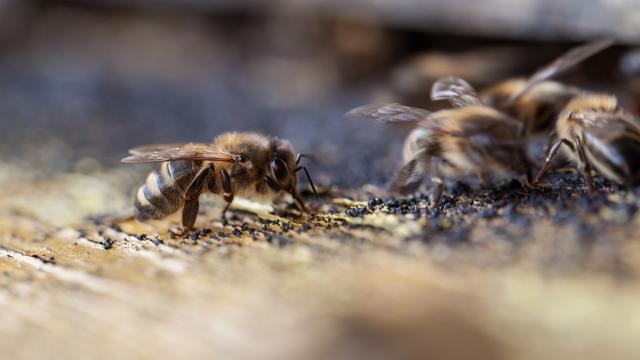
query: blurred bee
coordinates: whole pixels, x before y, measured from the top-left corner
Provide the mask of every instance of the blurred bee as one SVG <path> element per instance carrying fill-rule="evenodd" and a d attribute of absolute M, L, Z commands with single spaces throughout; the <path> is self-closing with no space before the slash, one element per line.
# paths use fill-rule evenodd
<path fill-rule="evenodd" d="M 502 95 L 492 97 L 488 96 L 483 97 L 484 102 L 508 113 L 514 113 L 525 125 L 524 136 L 533 135 L 537 131 L 546 130 L 549 126 L 553 129 L 551 134 L 544 166 L 534 180 L 534 184 L 539 183 L 549 171 L 552 163 L 562 145 L 566 145 L 565 152 L 568 158 L 576 162 L 585 179 L 589 193 L 593 192 L 592 168 L 611 180 L 624 184 L 634 184 L 640 182 L 640 124 L 632 115 L 620 107 L 616 98 L 610 95 L 593 93 L 546 80 L 612 44 L 610 39 L 587 44 L 573 49 L 550 64 L 542 68 L 526 81 L 508 81 L 495 89 L 511 89 Z M 462 94 L 476 93 L 472 87 L 462 79 L 450 77 L 441 79 L 433 86 L 432 99 L 448 99 L 455 107 Z M 497 94 L 498 90 L 493 90 L 492 94 Z M 553 95 L 560 97 L 554 101 Z"/>
<path fill-rule="evenodd" d="M 130 150 L 131 155 L 121 160 L 126 163 L 139 163 L 162 162 L 161 166 L 149 174 L 145 183 L 138 190 L 135 201 L 136 219 L 143 221 L 151 219 L 162 219 L 182 208 L 182 223 L 185 229 L 193 228 L 197 215 L 199 206 L 199 196 L 204 192 L 223 195 L 226 205 L 222 213 L 222 221 L 226 224 L 226 213 L 235 195 L 250 197 L 254 196 L 271 198 L 282 192 L 290 193 L 300 210 L 306 212 L 306 208 L 297 190 L 297 172 L 303 170 L 314 192 L 316 190 L 306 167 L 300 165 L 301 154 L 295 155 L 292 145 L 288 141 L 253 133 L 239 133 L 233 132 L 219 135 L 212 144 L 200 143 L 152 145 L 139 147 Z"/>
<path fill-rule="evenodd" d="M 480 95 L 483 103 L 506 113 L 526 124 L 524 132 L 528 137 L 547 133 L 553 129 L 558 116 L 569 102 L 573 98 L 582 92 L 579 88 L 548 80 L 612 45 L 613 40 L 607 39 L 585 44 L 574 48 L 565 53 L 549 64 L 541 68 L 527 79 L 512 79 L 501 82 L 482 91 Z"/>
<path fill-rule="evenodd" d="M 560 115 L 555 127 L 555 135 L 557 139 L 549 148 L 544 166 L 535 179 L 534 183 L 539 183 L 550 170 L 551 164 L 557 155 L 559 148 L 564 145 L 564 154 L 570 159 L 576 163 L 584 177 L 589 194 L 594 190 L 591 170 L 594 169 L 607 178 L 621 184 L 638 184 L 640 180 L 640 124 L 634 116 L 620 107 L 616 98 L 610 95 L 591 93 L 586 92 L 575 97 L 569 102 Z"/>
<path fill-rule="evenodd" d="M 593 42 L 573 48 L 549 64 L 541 68 L 527 79 L 522 78 L 510 79 L 484 89 L 479 94 L 464 80 L 459 77 L 450 76 L 437 79 L 432 86 L 431 100 L 449 100 L 453 106 L 457 106 L 459 91 L 470 92 L 481 100 L 483 104 L 497 109 L 525 123 L 523 130 L 525 136 L 534 136 L 549 133 L 553 128 L 559 114 L 572 98 L 582 93 L 579 88 L 563 84 L 549 79 L 556 76 L 613 44 L 612 40 L 608 39 Z"/>
<path fill-rule="evenodd" d="M 392 69 L 389 80 L 384 88 L 378 89 L 374 92 L 373 102 L 398 102 L 407 105 L 432 109 L 436 105 L 429 101 L 429 94 L 435 80 L 452 75 L 463 78 L 479 86 L 483 86 L 494 84 L 496 79 L 504 79 L 523 72 L 540 63 L 535 61 L 551 50 L 534 48 L 527 46 L 509 46 L 484 46 L 463 51 L 447 52 L 432 50 L 413 55 Z"/>
<path fill-rule="evenodd" d="M 403 166 L 399 169 L 391 183 L 388 191 L 404 195 L 415 192 L 427 175 L 434 185 L 431 195 L 431 206 L 436 206 L 439 202 L 444 189 L 444 177 L 471 173 L 478 175 L 483 181 L 486 171 L 510 175 L 526 175 L 528 183 L 531 179 L 531 173 L 523 141 L 518 137 L 522 132 L 522 123 L 495 109 L 483 105 L 473 91 L 463 91 L 448 98 L 454 99 L 459 107 L 431 113 L 422 109 L 395 104 L 371 104 L 356 108 L 347 113 L 347 116 L 370 119 L 385 123 L 400 123 L 409 124 L 415 127 L 405 141 L 403 155 Z"/>

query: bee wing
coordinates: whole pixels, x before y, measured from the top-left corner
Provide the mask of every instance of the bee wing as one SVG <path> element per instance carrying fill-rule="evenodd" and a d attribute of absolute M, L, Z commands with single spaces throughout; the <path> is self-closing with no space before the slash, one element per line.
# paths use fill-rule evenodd
<path fill-rule="evenodd" d="M 421 155 L 419 154 L 408 162 L 401 168 L 397 172 L 389 187 L 389 192 L 401 195 L 406 195 L 416 191 L 422 182 L 425 176 L 424 171 L 417 160 Z"/>
<path fill-rule="evenodd" d="M 640 139 L 640 128 L 638 122 L 630 114 L 620 113 L 610 113 L 594 111 L 583 111 L 579 113 L 572 115 L 572 119 L 579 121 L 583 130 L 587 133 L 595 136 L 601 140 L 608 141 L 624 135 L 628 135 L 636 137 Z"/>
<path fill-rule="evenodd" d="M 430 112 L 426 110 L 418 108 L 406 106 L 395 103 L 385 103 L 381 104 L 368 104 L 351 110 L 345 114 L 347 117 L 354 118 L 362 118 L 376 121 L 384 123 L 395 123 L 414 124 L 423 120 L 429 116 Z"/>
<path fill-rule="evenodd" d="M 431 100 L 448 100 L 453 107 L 462 107 L 472 105 L 482 105 L 482 102 L 474 88 L 462 78 L 451 76 L 437 79 L 434 83 L 431 90 Z"/>
<path fill-rule="evenodd" d="M 239 155 L 230 153 L 219 148 L 211 144 L 201 143 L 188 143 L 186 144 L 166 144 L 150 145 L 134 148 L 129 151 L 132 155 L 124 158 L 120 161 L 127 163 L 143 163 L 158 162 L 180 160 L 206 160 L 213 161 L 232 162 L 236 161 Z"/>
<path fill-rule="evenodd" d="M 525 85 L 517 92 L 512 95 L 508 100 L 509 103 L 513 103 L 517 99 L 525 93 L 536 84 L 551 78 L 572 67 L 590 57 L 610 46 L 614 43 L 614 39 L 604 39 L 585 44 L 571 49 L 549 64 L 541 68 L 537 71 L 526 81 Z"/>
<path fill-rule="evenodd" d="M 140 154 L 147 153 L 155 151 L 163 150 L 171 148 L 175 148 L 180 147 L 185 145 L 186 144 L 178 143 L 174 143 L 170 144 L 159 144 L 145 145 L 133 148 L 128 150 L 129 154 L 135 155 L 136 154 Z"/>

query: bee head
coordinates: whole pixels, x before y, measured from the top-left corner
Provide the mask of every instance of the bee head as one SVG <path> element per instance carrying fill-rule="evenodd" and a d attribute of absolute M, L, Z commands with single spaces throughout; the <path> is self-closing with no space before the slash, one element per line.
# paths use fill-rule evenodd
<path fill-rule="evenodd" d="M 306 167 L 300 165 L 302 154 L 295 155 L 293 148 L 289 142 L 274 137 L 271 142 L 271 157 L 268 164 L 268 169 L 265 181 L 269 187 L 275 191 L 285 191 L 291 194 L 295 200 L 301 211 L 307 211 L 297 189 L 297 175 L 298 171 L 303 170 L 315 194 L 316 190 L 309 173 Z"/>

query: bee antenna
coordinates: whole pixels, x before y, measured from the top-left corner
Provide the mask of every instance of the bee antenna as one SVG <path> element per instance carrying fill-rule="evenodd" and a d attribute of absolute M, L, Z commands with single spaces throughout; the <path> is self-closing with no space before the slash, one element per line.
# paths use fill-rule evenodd
<path fill-rule="evenodd" d="M 297 168 L 296 167 L 295 172 L 298 172 L 299 170 L 303 170 L 310 185 L 317 201 L 319 200 L 319 199 L 316 188 L 313 182 L 309 172 L 305 166 L 301 166 Z"/>

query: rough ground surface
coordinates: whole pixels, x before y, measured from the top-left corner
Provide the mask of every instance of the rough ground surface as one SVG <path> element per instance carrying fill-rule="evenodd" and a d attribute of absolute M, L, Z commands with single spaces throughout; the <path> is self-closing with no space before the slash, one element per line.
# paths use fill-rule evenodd
<path fill-rule="evenodd" d="M 111 215 L 128 209 L 127 191 L 133 185 L 126 168 L 83 174 L 73 173 L 42 180 L 5 181 L 0 199 L 0 307 L 0 347 L 7 359 L 46 357 L 75 359 L 96 358 L 204 358 L 213 353 L 223 358 L 352 358 L 356 355 L 380 358 L 537 359 L 541 358 L 632 359 L 640 355 L 634 341 L 640 334 L 639 304 L 640 245 L 637 236 L 639 192 L 598 181 L 598 196 L 589 200 L 576 173 L 567 170 L 553 175 L 550 188 L 529 190 L 512 181 L 488 190 L 472 189 L 463 183 L 453 184 L 438 209 L 428 210 L 423 196 L 404 200 L 382 198 L 375 185 L 348 192 L 327 192 L 314 204 L 316 214 L 301 217 L 285 203 L 269 206 L 239 201 L 228 226 L 218 223 L 222 203 L 206 200 L 197 223 L 199 231 L 182 232 L 176 218 L 151 224 L 101 217 L 79 220 L 106 206 Z"/>

